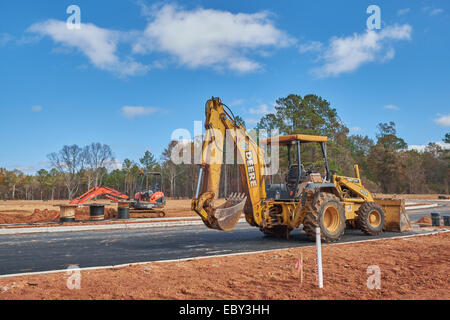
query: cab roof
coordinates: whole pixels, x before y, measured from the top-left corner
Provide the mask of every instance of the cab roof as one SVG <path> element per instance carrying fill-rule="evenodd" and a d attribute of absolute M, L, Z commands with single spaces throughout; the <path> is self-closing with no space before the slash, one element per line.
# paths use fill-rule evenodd
<path fill-rule="evenodd" d="M 280 146 L 284 146 L 292 144 L 292 142 L 299 141 L 302 143 L 317 142 L 326 142 L 328 141 L 328 137 L 324 136 L 320 136 L 301 134 L 293 134 L 291 135 L 281 136 L 269 138 L 261 141 L 263 142 L 261 143 L 271 143 L 271 141 L 276 139 L 277 138 L 278 138 L 278 142 Z"/>

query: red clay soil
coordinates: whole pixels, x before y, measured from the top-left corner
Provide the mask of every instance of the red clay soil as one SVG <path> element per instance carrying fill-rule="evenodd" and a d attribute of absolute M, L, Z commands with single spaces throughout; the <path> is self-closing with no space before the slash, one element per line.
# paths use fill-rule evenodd
<path fill-rule="evenodd" d="M 81 288 L 69 290 L 67 286 L 69 275 L 65 273 L 14 277 L 0 279 L 0 299 L 446 299 L 450 299 L 450 232 L 434 235 L 349 244 L 325 245 L 322 252 L 323 259 L 324 289 L 319 289 L 316 284 L 315 247 L 307 247 L 274 251 L 262 253 L 164 263 L 155 262 L 147 264 L 112 269 L 81 271 Z M 367 281 L 372 274 L 368 274 L 368 266 L 379 266 L 381 273 L 381 289 L 367 289 Z M 304 277 L 302 284 L 295 265 L 301 253 L 303 257 Z"/>
<path fill-rule="evenodd" d="M 35 209 L 31 215 L 28 215 L 28 212 L 26 211 L 21 212 L 20 210 L 9 210 L 0 212 L 0 224 L 8 224 L 25 223 L 48 222 L 57 221 L 59 218 L 59 210 L 49 210 L 45 209 L 43 210 Z M 8 211 L 13 211 L 15 214 L 9 213 L 5 213 Z"/>
<path fill-rule="evenodd" d="M 47 227 L 54 227 L 63 225 L 66 226 L 81 226 L 80 222 L 84 225 L 95 225 L 133 223 L 131 224 L 140 223 L 147 223 L 152 221 L 144 220 L 139 221 L 138 218 L 158 218 L 160 219 L 154 222 L 169 222 L 172 220 L 166 219 L 161 219 L 158 213 L 134 214 L 130 214 L 130 218 L 138 220 L 117 220 L 117 214 L 117 210 L 109 208 L 105 208 L 105 220 L 90 220 L 89 209 L 85 208 L 80 208 L 80 210 L 76 209 L 76 222 L 68 222 L 44 225 Z M 9 226 L 0 226 L 0 229 L 22 228 L 27 227 L 31 228 L 34 227 L 43 227 L 39 224 L 22 225 L 28 223 L 59 222 L 59 211 L 54 210 L 50 211 L 45 209 L 41 212 L 37 209 L 34 210 L 40 214 L 24 215 L 11 214 L 5 215 L 0 214 L 0 224 L 13 224 Z M 193 221 L 186 215 L 186 219 L 178 220 L 176 221 Z M 116 219 L 116 220 L 107 220 L 109 219 Z"/>
<path fill-rule="evenodd" d="M 24 207 L 30 208 L 29 201 L 3 201 L 0 210 L 0 224 L 16 224 L 59 221 L 59 210 L 54 207 L 55 202 L 46 203 L 37 201 L 33 202 L 39 205 L 40 209 L 33 209 L 23 210 Z M 185 217 L 198 216 L 190 208 L 190 200 L 170 200 L 164 209 L 166 213 L 166 217 Z M 88 207 L 80 207 L 75 209 L 75 219 L 79 221 L 86 221 L 90 219 Z M 117 217 L 117 213 L 116 204 L 112 204 L 108 201 L 101 202 L 108 206 L 105 209 L 105 219 L 112 219 Z M 129 215 L 132 218 L 154 218 L 161 217 L 156 213 L 138 214 L 133 213 Z M 47 206 L 52 209 L 45 208 Z"/>
<path fill-rule="evenodd" d="M 26 223 L 49 222 L 54 222 L 59 221 L 59 210 L 51 210 L 45 209 L 43 210 L 35 209 L 33 213 L 30 216 L 27 211 L 13 210 L 7 210 L 12 213 L 9 213 L 5 210 L 0 213 L 0 224 L 19 224 Z M 84 207 L 80 208 L 75 208 L 75 219 L 81 221 L 90 219 L 88 207 Z M 105 219 L 111 219 L 117 217 L 117 210 L 110 208 L 105 208 Z"/>
<path fill-rule="evenodd" d="M 432 219 L 428 216 L 424 216 L 417 220 L 418 221 L 413 222 L 413 224 L 417 224 L 421 227 L 432 227 L 436 229 L 439 229 L 448 228 L 448 226 L 445 226 L 442 218 L 441 221 L 440 226 L 432 226 Z"/>
<path fill-rule="evenodd" d="M 427 224 L 431 225 L 432 224 L 432 220 L 429 216 L 426 216 L 422 217 L 413 223 L 422 224 Z"/>

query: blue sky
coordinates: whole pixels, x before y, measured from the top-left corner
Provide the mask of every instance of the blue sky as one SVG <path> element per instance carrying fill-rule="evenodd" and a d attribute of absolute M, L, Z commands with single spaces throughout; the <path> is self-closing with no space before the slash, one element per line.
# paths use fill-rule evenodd
<path fill-rule="evenodd" d="M 0 114 L 1 120 L 0 167 L 17 168 L 27 172 L 46 166 L 47 154 L 58 150 L 65 144 L 85 145 L 95 141 L 109 144 L 120 161 L 126 158 L 137 160 L 147 149 L 159 156 L 168 143 L 174 129 L 185 128 L 193 132 L 194 121 L 204 120 L 204 102 L 212 96 L 218 96 L 251 126 L 266 112 L 271 110 L 276 99 L 292 93 L 303 95 L 314 92 L 330 101 L 346 125 L 355 133 L 375 137 L 377 123 L 395 121 L 399 135 L 410 145 L 419 145 L 440 141 L 450 129 L 450 36 L 450 6 L 447 0 L 416 1 L 210 1 L 156 2 L 132 0 L 112 1 L 18 1 L 0 2 Z M 67 7 L 74 4 L 81 8 L 81 30 L 71 30 L 66 27 Z M 381 29 L 367 31 L 366 21 L 371 15 L 365 12 L 369 5 L 378 5 L 381 11 Z"/>

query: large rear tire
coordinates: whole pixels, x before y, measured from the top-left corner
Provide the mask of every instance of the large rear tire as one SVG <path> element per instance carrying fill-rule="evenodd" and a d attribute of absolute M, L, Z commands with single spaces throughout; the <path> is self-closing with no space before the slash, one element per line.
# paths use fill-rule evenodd
<path fill-rule="evenodd" d="M 315 199 L 313 203 L 306 212 L 303 222 L 303 228 L 309 240 L 315 241 L 316 235 L 316 228 L 320 226 L 321 232 L 321 239 L 325 242 L 335 242 L 341 239 L 345 231 L 346 224 L 346 220 L 344 207 L 340 201 L 340 199 L 331 193 L 320 192 Z"/>
<path fill-rule="evenodd" d="M 361 231 L 368 235 L 379 235 L 382 231 L 384 227 L 385 223 L 385 215 L 384 211 L 381 206 L 374 202 L 364 202 L 361 206 L 356 213 L 358 215 L 356 220 L 357 224 Z"/>

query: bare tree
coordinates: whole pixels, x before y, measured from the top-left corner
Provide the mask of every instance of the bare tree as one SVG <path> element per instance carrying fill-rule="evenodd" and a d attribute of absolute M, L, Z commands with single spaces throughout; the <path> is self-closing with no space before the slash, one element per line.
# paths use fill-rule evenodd
<path fill-rule="evenodd" d="M 112 155 L 112 151 L 109 145 L 98 143 L 92 143 L 83 149 L 83 156 L 86 162 L 87 166 L 91 169 L 94 176 L 94 186 L 98 186 L 100 181 L 106 170 L 101 170 L 110 162 L 114 159 Z"/>
<path fill-rule="evenodd" d="M 74 194 L 77 192 L 79 185 L 79 172 L 83 169 L 84 163 L 84 157 L 83 150 L 77 145 L 73 145 L 69 146 L 65 145 L 58 153 L 52 153 L 47 156 L 52 166 L 63 174 L 64 183 L 67 189 L 69 200 L 73 199 Z"/>

